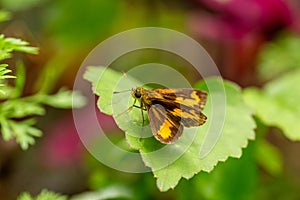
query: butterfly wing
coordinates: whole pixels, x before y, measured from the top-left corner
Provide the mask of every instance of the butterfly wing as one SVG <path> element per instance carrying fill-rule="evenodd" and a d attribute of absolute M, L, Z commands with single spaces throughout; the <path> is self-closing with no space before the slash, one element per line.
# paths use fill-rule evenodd
<path fill-rule="evenodd" d="M 163 107 L 168 111 L 168 115 L 174 118 L 179 119 L 182 124 L 187 127 L 198 126 L 204 124 L 207 118 L 201 111 L 202 111 L 207 99 L 207 93 L 203 91 L 188 88 L 184 89 L 156 89 L 152 91 L 161 95 L 153 95 L 152 100 L 151 98 L 152 105 L 157 104 L 161 105 Z"/>
<path fill-rule="evenodd" d="M 153 133 L 156 138 L 163 143 L 168 144 L 175 142 L 181 135 L 183 130 L 183 126 L 180 123 L 181 118 L 177 116 L 172 114 L 160 104 L 155 104 L 148 108 L 148 115 L 150 122 L 150 126 Z"/>

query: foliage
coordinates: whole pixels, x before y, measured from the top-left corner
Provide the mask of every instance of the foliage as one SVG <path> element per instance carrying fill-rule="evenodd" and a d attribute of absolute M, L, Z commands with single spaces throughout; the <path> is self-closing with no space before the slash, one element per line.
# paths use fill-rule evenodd
<path fill-rule="evenodd" d="M 52 12 L 57 13 L 51 17 L 47 23 L 47 30 L 49 27 L 51 32 L 55 31 L 57 36 L 60 41 L 65 42 L 69 45 L 74 45 L 74 40 L 77 44 L 85 45 L 96 39 L 99 39 L 99 36 L 107 34 L 107 31 L 111 29 L 117 16 L 117 12 L 118 8 L 122 5 L 122 2 L 116 3 L 110 1 L 102 0 L 91 0 L 87 1 L 83 0 L 77 0 L 75 4 L 73 0 L 65 0 L 63 1 L 56 1 L 51 4 L 52 6 L 48 8 Z M 73 10 L 70 13 L 70 7 Z M 102 24 L 99 26 L 94 24 Z M 70 24 L 72 27 L 71 29 Z"/>
<path fill-rule="evenodd" d="M 1 0 L 1 6 L 5 8 L 6 10 L 15 11 L 25 10 L 38 5 L 45 2 L 45 0 L 29 0 L 25 1 L 19 0 Z"/>
<path fill-rule="evenodd" d="M 1 34 L 0 37 L 0 61 L 2 61 L 5 59 L 11 58 L 12 54 L 10 54 L 14 51 L 24 52 L 27 53 L 36 54 L 38 53 L 38 49 L 37 48 L 28 46 L 28 42 L 23 41 L 19 39 L 13 38 L 9 38 L 3 37 L 5 36 Z M 0 79 L 1 83 L 0 88 L 0 92 L 3 93 L 3 88 L 5 79 L 11 78 L 15 78 L 15 77 L 11 75 L 7 75 L 12 71 L 9 69 L 7 69 L 8 65 L 6 64 L 0 64 Z M 7 19 L 5 16 L 4 19 Z"/>
<path fill-rule="evenodd" d="M 28 42 L 15 38 L 5 37 L 2 33 L 0 36 L 0 61 L 2 61 L 5 59 L 11 58 L 12 54 L 13 51 L 17 51 L 27 53 L 33 54 L 37 54 L 38 52 L 38 48 L 34 47 L 30 47 Z M 16 77 L 7 74 L 11 73 L 11 70 L 6 68 L 9 66 L 6 64 L 0 64 L 0 93 L 4 93 L 3 89 L 4 83 L 3 83 L 5 79 L 11 78 L 15 78 Z M 0 22 L 10 19 L 10 13 L 2 10 L 0 10 Z"/>
<path fill-rule="evenodd" d="M 15 76 L 9 75 L 7 74 L 11 73 L 11 70 L 6 68 L 8 67 L 7 66 L 9 65 L 5 64 L 0 64 L 0 81 L 2 81 L 6 79 L 13 78 L 15 78 Z M 4 94 L 2 93 L 4 93 L 1 89 L 2 86 L 3 88 L 4 84 L 2 83 L 0 83 L 0 93 Z"/>
<path fill-rule="evenodd" d="M 6 37 L 5 38 L 3 34 L 1 35 L 0 36 L 0 51 L 1 49 L 0 61 L 11 57 L 12 55 L 11 53 L 14 51 L 24 52 L 25 53 L 36 54 L 38 53 L 38 49 L 36 47 L 32 47 L 28 46 L 29 43 L 20 39 L 14 38 Z"/>
<path fill-rule="evenodd" d="M 96 200 L 115 199 L 133 199 L 133 197 L 129 188 L 125 186 L 117 185 L 113 185 L 94 191 L 86 192 L 76 195 L 71 198 L 71 200 Z"/>
<path fill-rule="evenodd" d="M 299 68 L 300 59 L 299 54 L 300 37 L 294 34 L 287 32 L 283 32 L 277 36 L 275 40 L 265 44 L 264 48 L 260 52 L 258 65 L 257 70 L 259 75 L 262 80 L 268 80 L 279 76 L 283 73 Z"/>
<path fill-rule="evenodd" d="M 266 172 L 267 172 L 271 175 L 275 176 L 279 175 L 282 171 L 283 167 L 283 160 L 282 156 L 279 151 L 274 145 L 263 139 L 261 139 L 257 141 L 256 148 L 256 161 L 260 166 L 264 168 Z"/>
<path fill-rule="evenodd" d="M 0 104 L 0 127 L 3 139 L 7 141 L 15 138 L 17 143 L 20 144 L 21 148 L 24 150 L 28 149 L 29 145 L 33 145 L 35 141 L 34 137 L 39 137 L 43 134 L 38 128 L 34 127 L 36 121 L 33 116 L 40 115 L 45 115 L 45 110 L 44 105 L 51 106 L 57 108 L 75 108 L 83 106 L 85 102 L 85 100 L 79 92 L 73 92 L 63 89 L 59 90 L 56 94 L 48 94 L 39 92 L 30 96 L 22 97 L 23 90 L 25 83 L 25 76 L 26 78 L 25 68 L 22 63 L 19 62 L 16 67 L 16 76 L 10 76 L 11 70 L 6 68 L 9 66 L 6 64 L 0 64 L 0 79 L 1 83 L 0 88 L 0 99 L 2 100 Z M 0 34 L 0 61 L 7 59 L 12 57 L 12 52 L 15 51 L 33 54 L 38 54 L 38 48 L 28 46 L 29 43 L 19 39 L 3 37 L 5 36 Z M 14 78 L 14 87 L 8 84 L 7 79 Z M 8 19 L 8 15 L 2 12 L 0 15 L 4 19 Z"/>
<path fill-rule="evenodd" d="M 178 186 L 177 190 L 175 193 L 179 199 L 183 200 L 212 199 L 220 199 L 224 200 L 239 199 L 255 199 L 256 195 L 253 191 L 254 191 L 257 185 L 258 181 L 258 173 L 257 166 L 255 162 L 255 150 L 256 146 L 255 142 L 250 142 L 247 148 L 243 150 L 243 154 L 241 158 L 229 158 L 226 162 L 218 164 L 215 168 L 211 173 L 200 173 L 191 180 L 183 180 Z"/>
<path fill-rule="evenodd" d="M 40 194 L 35 197 L 32 197 L 29 193 L 25 192 L 19 195 L 18 199 L 16 200 L 67 200 L 67 197 L 50 191 L 46 190 L 42 190 Z"/>
<path fill-rule="evenodd" d="M 300 106 L 298 100 L 300 97 L 300 89 L 297 85 L 300 80 L 300 70 L 293 70 L 295 71 L 286 74 L 280 77 L 269 82 L 264 86 L 262 90 L 255 88 L 247 88 L 244 92 L 245 99 L 249 105 L 251 105 L 255 112 L 256 116 L 260 118 L 265 125 L 271 126 L 275 126 L 279 128 L 283 131 L 283 134 L 290 139 L 295 141 L 300 139 L 300 125 L 298 122 L 300 115 Z"/>
<path fill-rule="evenodd" d="M 300 97 L 300 89 L 298 86 L 300 79 L 300 62 L 297 48 L 298 50 L 300 43 L 300 38 L 294 34 L 284 33 L 279 36 L 275 41 L 266 45 L 262 51 L 260 57 L 261 57 L 258 70 L 263 80 L 270 79 L 261 89 L 253 87 L 246 88 L 244 92 L 244 97 L 247 102 L 253 109 L 257 117 L 267 126 L 274 126 L 282 130 L 283 134 L 288 138 L 294 141 L 300 141 L 300 127 L 298 120 L 300 117 L 300 106 L 298 100 Z"/>
<path fill-rule="evenodd" d="M 259 138 L 256 142 L 256 158 L 256 162 L 270 174 L 278 179 L 283 171 L 283 158 L 279 149 L 265 139 L 265 135 L 268 133 L 269 127 L 275 127 L 281 130 L 282 134 L 292 141 L 300 141 L 300 127 L 298 121 L 300 117 L 300 109 L 298 101 L 300 92 L 298 86 L 300 79 L 299 61 L 298 50 L 300 42 L 299 36 L 288 33 L 280 34 L 277 39 L 267 45 L 262 49 L 258 66 L 258 70 L 261 80 L 269 80 L 262 88 L 254 87 L 249 87 L 243 90 L 243 95 L 245 100 L 248 105 L 252 107 L 259 128 L 256 131 Z M 286 183 L 282 184 L 273 184 L 262 191 L 262 195 L 268 196 L 272 196 L 270 190 L 274 192 L 274 187 L 281 188 L 288 184 Z M 291 192 L 281 192 L 271 198 L 280 198 L 284 199 L 289 198 L 299 198 L 297 194 L 291 195 Z M 292 190 L 297 191 L 298 189 L 293 188 Z M 278 182 L 287 181 L 285 180 L 280 180 Z M 288 188 L 292 186 L 287 186 Z"/>
<path fill-rule="evenodd" d="M 68 198 L 66 195 L 63 195 L 49 191 L 45 189 L 41 191 L 42 192 L 35 197 L 32 197 L 28 192 L 24 192 L 18 196 L 17 200 L 68 200 L 66 199 L 75 200 L 95 200 L 116 199 L 132 199 L 132 195 L 131 192 L 128 187 L 120 185 L 112 185 L 107 187 L 100 189 L 102 190 L 98 190 L 87 192 L 81 193 Z"/>
<path fill-rule="evenodd" d="M 0 118 L 1 130 L 3 138 L 6 141 L 16 138 L 16 142 L 20 144 L 21 148 L 24 150 L 28 149 L 29 145 L 33 145 L 35 141 L 34 137 L 39 137 L 43 134 L 38 128 L 34 127 L 36 121 L 33 116 L 38 115 L 43 115 L 46 113 L 44 105 L 48 105 L 52 106 L 56 108 L 74 108 L 83 106 L 85 101 L 81 94 L 77 92 L 72 93 L 71 91 L 65 90 L 59 90 L 56 94 L 50 95 L 42 93 L 38 93 L 31 96 L 21 97 L 14 94 L 22 94 L 23 85 L 15 89 L 8 97 L 9 92 L 7 91 L 5 96 L 5 101 L 0 104 Z M 72 102 L 74 98 L 76 101 Z M 19 77 L 24 77 L 23 75 Z"/>
<path fill-rule="evenodd" d="M 125 130 L 127 142 L 131 148 L 139 150 L 145 164 L 151 168 L 157 180 L 157 185 L 160 190 L 165 191 L 176 186 L 182 177 L 189 179 L 199 172 L 202 171 L 210 172 L 219 161 L 224 161 L 229 157 L 240 157 L 242 153 L 241 148 L 246 147 L 249 139 L 254 139 L 254 130 L 255 126 L 254 121 L 251 117 L 251 112 L 242 100 L 241 91 L 235 84 L 227 81 L 223 83 L 219 78 L 212 78 L 197 84 L 195 88 L 206 90 L 211 89 L 209 92 L 210 96 L 204 110 L 209 119 L 215 118 L 207 123 L 202 127 L 186 129 L 179 141 L 174 144 L 165 146 L 153 138 L 139 138 L 138 134 L 143 128 L 143 134 L 152 134 L 149 126 L 141 128 L 141 121 L 140 112 L 137 108 L 128 113 L 114 118 L 121 129 Z M 119 113 L 126 108 L 126 102 L 131 96 L 127 94 L 117 97 L 118 103 L 114 103 L 113 94 L 113 90 L 122 91 L 122 89 L 115 89 L 117 83 L 123 75 L 113 70 L 99 67 L 90 67 L 86 73 L 85 78 L 92 83 L 94 92 L 100 96 L 98 106 L 103 113 L 112 114 L 114 110 Z M 227 109 L 224 123 L 220 133 L 220 137 L 212 150 L 207 156 L 200 158 L 200 147 L 205 141 L 209 135 L 215 135 L 217 130 L 213 130 L 209 127 L 213 120 L 222 121 L 222 118 L 216 118 L 215 110 L 222 110 L 223 106 Z M 220 104 L 221 108 L 216 105 L 212 105 L 213 99 L 213 95 L 222 96 L 221 88 L 225 89 L 226 101 L 226 105 Z M 129 101 L 128 106 L 132 105 L 133 101 Z M 125 108 L 118 107 L 118 105 L 125 105 Z M 127 84 L 121 83 L 122 87 Z M 174 152 L 178 152 L 177 156 Z"/>
<path fill-rule="evenodd" d="M 5 10 L 0 10 L 0 22 L 6 21 L 10 19 L 11 17 L 11 16 L 10 12 L 4 11 Z"/>

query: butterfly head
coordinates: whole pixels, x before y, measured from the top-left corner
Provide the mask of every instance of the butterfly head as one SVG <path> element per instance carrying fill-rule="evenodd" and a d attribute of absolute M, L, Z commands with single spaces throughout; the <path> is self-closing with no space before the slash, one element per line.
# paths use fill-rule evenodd
<path fill-rule="evenodd" d="M 138 87 L 137 88 L 133 88 L 131 93 L 133 98 L 139 100 L 141 99 L 142 95 L 144 92 L 144 88 Z"/>

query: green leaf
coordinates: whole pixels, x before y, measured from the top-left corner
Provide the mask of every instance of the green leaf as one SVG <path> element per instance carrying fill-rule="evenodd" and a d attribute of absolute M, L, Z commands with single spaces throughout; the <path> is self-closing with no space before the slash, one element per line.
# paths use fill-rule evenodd
<path fill-rule="evenodd" d="M 8 118 L 22 118 L 27 116 L 36 115 L 44 115 L 45 113 L 45 109 L 39 104 L 33 101 L 28 101 L 21 99 L 16 99 L 12 100 L 6 101 L 2 104 L 0 104 L 0 110 L 1 114 L 6 116 Z"/>
<path fill-rule="evenodd" d="M 149 136 L 152 134 L 149 126 L 142 127 L 142 121 L 141 114 L 139 109 L 133 109 L 129 112 L 124 112 L 133 102 L 131 95 L 125 92 L 113 94 L 114 91 L 125 91 L 133 87 L 127 82 L 122 74 L 110 69 L 90 67 L 84 77 L 92 83 L 94 92 L 100 96 L 98 106 L 102 112 L 110 115 L 113 113 L 117 115 L 115 119 L 119 127 L 123 130 L 125 130 L 127 141 L 132 148 L 139 150 L 145 164 L 151 168 L 157 180 L 158 187 L 161 191 L 165 191 L 176 186 L 182 177 L 188 179 L 201 171 L 210 172 L 219 161 L 224 161 L 229 157 L 240 157 L 242 154 L 242 148 L 246 147 L 249 139 L 254 139 L 254 132 L 255 124 L 251 115 L 251 111 L 243 101 L 240 88 L 236 85 L 227 81 L 224 82 L 217 78 L 212 78 L 199 82 L 195 88 L 205 90 L 209 89 L 209 96 L 207 104 L 203 112 L 209 117 L 207 123 L 200 127 L 192 128 L 185 128 L 183 135 L 176 143 L 169 145 L 164 145 L 152 137 L 150 138 L 141 138 L 141 136 Z M 223 98 L 224 89 L 226 96 L 226 103 L 221 101 L 220 104 L 211 104 Z M 222 114 L 225 114 L 225 120 L 222 124 Z M 217 123 L 221 127 L 214 127 Z"/>
<path fill-rule="evenodd" d="M 52 93 L 55 89 L 57 85 L 57 82 L 59 82 L 59 79 L 65 76 L 69 65 L 73 62 L 73 57 L 68 55 L 74 55 L 74 50 L 76 53 L 76 50 L 67 48 L 68 49 L 59 49 L 48 62 L 45 63 L 33 85 L 34 90 L 38 91 L 40 93 L 47 94 Z"/>
<path fill-rule="evenodd" d="M 24 150 L 28 149 L 29 145 L 34 145 L 35 141 L 34 137 L 40 137 L 42 134 L 41 130 L 38 129 L 32 126 L 35 124 L 35 120 L 31 119 L 20 121 L 15 121 L 1 117 L 0 122 L 1 132 L 4 140 L 7 141 L 13 138 L 16 138 L 16 141 L 21 147 Z"/>
<path fill-rule="evenodd" d="M 34 54 L 38 54 L 38 48 L 34 47 L 27 46 L 29 45 L 29 43 L 20 39 L 16 38 L 15 38 L 8 37 L 3 39 L 4 43 L 2 43 L 1 47 L 8 50 L 12 50 L 27 53 Z"/>
<path fill-rule="evenodd" d="M 24 193 L 20 194 L 17 200 L 34 200 L 30 195 L 30 194 L 26 192 L 22 192 Z"/>
<path fill-rule="evenodd" d="M 18 62 L 16 65 L 16 76 L 17 78 L 15 80 L 15 84 L 14 93 L 11 98 L 16 98 L 21 97 L 21 96 L 23 92 L 24 87 L 26 79 L 26 72 L 24 64 L 22 62 Z"/>
<path fill-rule="evenodd" d="M 38 48 L 34 47 L 30 47 L 28 42 L 24 41 L 20 39 L 14 38 L 5 38 L 4 35 L 0 35 L 0 61 L 11 57 L 11 53 L 14 51 L 16 51 L 33 54 L 37 54 L 38 52 Z"/>
<path fill-rule="evenodd" d="M 273 78 L 280 75 L 285 72 L 295 69 L 299 69 L 300 58 L 299 54 L 300 38 L 298 35 L 286 32 L 281 34 L 274 40 L 271 43 L 267 43 L 260 53 L 258 66 L 258 70 L 260 77 L 264 80 Z"/>
<path fill-rule="evenodd" d="M 2 136 L 4 141 L 8 141 L 14 137 L 14 134 L 10 126 L 9 125 L 8 120 L 4 118 L 1 116 L 0 120 L 1 130 Z"/>
<path fill-rule="evenodd" d="M 4 80 L 3 79 L 11 78 L 15 78 L 14 76 L 8 75 L 7 74 L 12 72 L 12 70 L 8 69 L 7 68 L 8 65 L 6 64 L 0 64 L 0 79 Z"/>
<path fill-rule="evenodd" d="M 21 11 L 32 8 L 35 9 L 33 8 L 39 7 L 37 6 L 41 4 L 46 1 L 44 0 L 28 0 L 24 1 L 20 0 L 1 0 L 1 6 L 8 10 L 18 12 L 16 11 Z"/>
<path fill-rule="evenodd" d="M 99 96 L 98 90 L 99 90 L 103 91 L 103 89 L 99 88 L 99 89 L 97 88 L 102 86 L 101 85 L 100 83 L 99 85 L 99 81 L 101 77 L 104 72 L 104 70 L 103 70 L 99 67 L 94 66 L 90 66 L 86 72 L 84 74 L 84 79 L 88 80 L 92 85 L 92 89 L 93 93 L 94 93 Z M 107 77 L 112 76 L 118 78 L 116 77 L 121 75 L 118 73 L 113 73 L 115 72 L 113 71 L 109 71 L 106 73 L 112 73 L 114 74 L 108 75 L 107 76 Z M 114 83 L 109 85 L 110 87 L 114 85 L 115 82 L 112 82 Z M 100 81 L 103 82 L 104 82 L 104 80 Z M 110 82 L 109 80 L 108 84 Z M 106 81 L 108 81 L 107 79 Z"/>
<path fill-rule="evenodd" d="M 4 80 L 3 79 L 11 78 L 15 78 L 14 76 L 8 75 L 7 74 L 13 71 L 9 70 L 11 69 L 7 69 L 7 66 L 9 65 L 5 64 L 0 64 L 0 79 Z"/>
<path fill-rule="evenodd" d="M 86 98 L 78 91 L 73 91 L 62 88 L 55 94 L 50 95 L 44 94 L 38 94 L 38 96 L 37 98 L 40 103 L 51 106 L 55 108 L 61 108 L 65 109 L 70 108 L 78 108 L 83 107 L 86 103 Z"/>
<path fill-rule="evenodd" d="M 63 195 L 58 194 L 47 190 L 45 188 L 38 196 L 34 198 L 35 197 L 31 197 L 29 193 L 25 192 L 19 195 L 20 196 L 16 199 L 18 200 L 67 200 L 67 197 Z"/>
<path fill-rule="evenodd" d="M 11 17 L 11 16 L 10 12 L 4 11 L 5 10 L 0 10 L 0 22 L 6 21 L 10 19 Z"/>
<path fill-rule="evenodd" d="M 279 174 L 282 172 L 283 166 L 283 162 L 282 157 L 279 150 L 276 147 L 264 140 L 258 140 L 257 143 L 256 154 L 256 158 L 259 164 L 268 172 L 272 175 L 274 176 Z"/>
<path fill-rule="evenodd" d="M 188 200 L 191 198 L 184 196 L 192 192 L 194 197 L 198 197 L 193 199 L 215 199 L 228 200 L 241 199 L 245 200 L 249 199 L 254 199 L 258 195 L 254 192 L 258 185 L 259 171 L 255 161 L 255 153 L 256 143 L 251 142 L 247 148 L 248 149 L 243 150 L 243 156 L 239 159 L 233 158 L 229 158 L 225 163 L 221 163 L 215 167 L 215 169 L 210 173 L 201 173 L 196 175 L 192 180 L 188 181 L 183 180 L 178 186 L 177 191 L 175 190 L 176 195 L 180 196 L 180 194 Z"/>
<path fill-rule="evenodd" d="M 42 134 L 41 130 L 38 129 L 32 126 L 36 123 L 35 122 L 34 120 L 29 120 L 14 122 L 16 121 L 8 120 L 10 128 L 14 134 L 15 139 L 16 137 L 16 142 L 20 145 L 23 150 L 27 150 L 29 146 L 35 144 L 35 140 L 34 137 L 40 137 Z"/>
<path fill-rule="evenodd" d="M 118 185 L 111 185 L 113 186 L 109 186 L 97 191 L 86 192 L 72 197 L 71 200 L 97 200 L 116 199 L 132 199 L 133 197 L 132 191 L 127 187 L 126 186 Z"/>
<path fill-rule="evenodd" d="M 46 23 L 45 27 L 50 30 L 53 36 L 64 44 L 67 43 L 68 45 L 63 46 L 84 45 L 89 44 L 93 41 L 97 41 L 101 40 L 101 36 L 104 37 L 108 34 L 110 29 L 115 25 L 116 19 L 118 19 L 120 8 L 123 4 L 112 1 L 102 0 L 92 0 L 88 1 L 84 0 L 77 0 L 75 4 L 72 0 L 66 0 L 62 1 L 53 1 L 51 5 L 47 8 L 51 11 L 48 12 L 55 12 L 55 15 L 52 15 Z M 101 24 L 101 26 L 93 26 L 94 23 Z M 68 26 L 72 24 L 72 30 Z"/>
<path fill-rule="evenodd" d="M 298 85 L 300 81 L 300 70 L 294 70 L 293 72 L 287 73 L 280 77 L 271 81 L 261 90 L 257 88 L 248 88 L 244 90 L 244 96 L 247 103 L 252 107 L 254 111 L 256 116 L 260 118 L 263 123 L 269 126 L 273 126 L 277 127 L 282 130 L 285 136 L 294 141 L 300 140 L 300 125 L 297 120 L 300 118 L 300 105 L 298 101 L 300 98 L 300 89 Z"/>
<path fill-rule="evenodd" d="M 11 71 L 10 69 L 7 69 L 8 65 L 6 64 L 0 64 L 0 95 L 4 95 L 4 96 L 8 94 L 6 94 L 7 90 L 7 86 L 8 87 L 6 83 L 6 82 L 3 81 L 6 79 L 11 78 L 15 78 L 15 76 L 10 75 L 6 75 L 12 72 Z M 4 87 L 5 85 L 6 87 Z"/>
<path fill-rule="evenodd" d="M 132 86 L 128 85 L 128 82 L 123 82 L 122 81 L 123 85 L 119 83 L 119 88 L 115 89 L 119 81 L 124 76 L 120 73 L 113 70 L 102 70 L 105 68 L 95 67 L 89 67 L 84 76 L 85 79 L 92 83 L 92 88 L 93 92 L 97 95 L 106 98 L 99 98 L 98 102 L 98 106 L 101 111 L 106 114 L 111 115 L 113 114 L 112 103 L 111 103 L 113 96 L 113 92 L 117 92 L 121 91 L 120 95 L 117 95 L 121 98 L 124 93 L 122 93 L 122 91 L 124 91 L 132 88 Z"/>

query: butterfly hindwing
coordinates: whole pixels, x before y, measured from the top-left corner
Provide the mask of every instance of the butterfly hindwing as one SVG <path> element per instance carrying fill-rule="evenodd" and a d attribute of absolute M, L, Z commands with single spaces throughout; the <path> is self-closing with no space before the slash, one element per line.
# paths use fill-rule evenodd
<path fill-rule="evenodd" d="M 181 136 L 183 129 L 182 125 L 180 123 L 180 117 L 173 115 L 161 105 L 159 104 L 153 104 L 148 110 L 148 116 L 150 121 L 150 125 L 153 133 L 156 138 L 160 141 L 167 144 L 172 143 L 177 140 L 179 136 Z"/>

